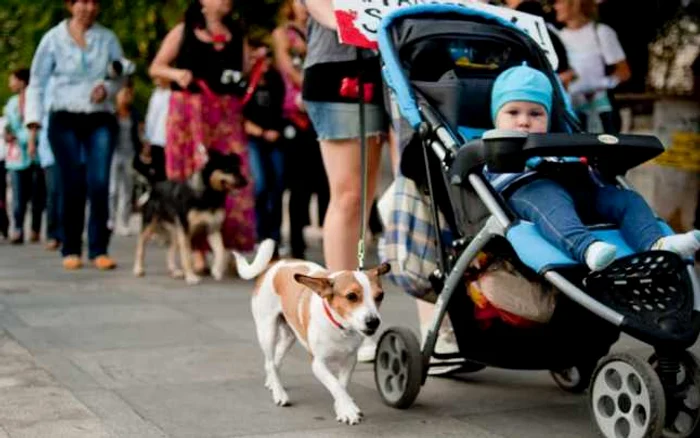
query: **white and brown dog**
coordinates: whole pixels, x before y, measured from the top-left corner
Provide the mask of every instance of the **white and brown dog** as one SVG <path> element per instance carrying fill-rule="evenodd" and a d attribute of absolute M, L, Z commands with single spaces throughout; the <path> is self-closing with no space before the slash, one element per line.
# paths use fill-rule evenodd
<path fill-rule="evenodd" d="M 315 263 L 299 260 L 282 260 L 270 264 L 274 253 L 274 241 L 268 240 L 262 242 L 252 264 L 248 263 L 244 257 L 234 252 L 239 275 L 243 279 L 258 278 L 252 299 L 252 311 L 256 326 L 258 339 L 264 355 L 266 376 L 265 386 L 272 392 L 274 402 L 282 407 L 289 404 L 289 398 L 280 380 L 278 369 L 285 354 L 293 344 L 295 336 L 312 356 L 312 371 L 333 396 L 337 421 L 354 425 L 361 421 L 362 413 L 346 390 L 357 361 L 357 352 L 365 336 L 372 336 L 379 327 L 381 320 L 378 308 L 384 297 L 380 277 L 390 271 L 387 263 L 368 270 L 330 272 Z M 337 369 L 337 375 L 330 370 Z"/>

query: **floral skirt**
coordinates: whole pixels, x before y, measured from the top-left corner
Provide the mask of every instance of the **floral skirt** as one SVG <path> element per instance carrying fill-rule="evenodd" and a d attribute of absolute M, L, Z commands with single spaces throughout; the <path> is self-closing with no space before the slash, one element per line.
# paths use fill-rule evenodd
<path fill-rule="evenodd" d="M 203 166 L 202 155 L 199 150 L 199 145 L 225 153 L 235 153 L 240 156 L 242 165 L 242 174 L 251 183 L 227 197 L 225 207 L 226 216 L 222 229 L 224 244 L 227 248 L 243 251 L 249 251 L 253 249 L 256 239 L 255 204 L 253 187 L 249 164 L 247 145 L 243 125 L 242 106 L 239 98 L 234 96 L 213 96 L 175 91 L 171 95 L 167 122 L 166 171 L 168 179 L 176 181 L 183 181 Z M 200 250 L 207 250 L 206 236 L 193 240 L 193 248 Z"/>

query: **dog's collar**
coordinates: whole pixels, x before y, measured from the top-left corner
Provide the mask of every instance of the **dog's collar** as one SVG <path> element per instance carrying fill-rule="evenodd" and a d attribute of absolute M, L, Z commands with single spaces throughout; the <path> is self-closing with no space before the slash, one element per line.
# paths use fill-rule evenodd
<path fill-rule="evenodd" d="M 330 308 L 328 306 L 327 302 L 324 298 L 322 301 L 323 305 L 324 313 L 331 323 L 333 325 L 337 328 L 342 331 L 346 330 L 344 326 L 335 319 Z"/>

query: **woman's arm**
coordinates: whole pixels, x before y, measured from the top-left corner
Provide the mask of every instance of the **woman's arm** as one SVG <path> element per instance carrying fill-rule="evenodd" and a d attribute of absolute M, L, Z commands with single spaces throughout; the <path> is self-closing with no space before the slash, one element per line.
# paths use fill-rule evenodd
<path fill-rule="evenodd" d="M 149 75 L 154 78 L 159 78 L 175 82 L 183 88 L 187 88 L 193 79 L 192 73 L 188 70 L 178 69 L 170 66 L 175 60 L 178 54 L 184 34 L 184 23 L 180 23 L 167 34 L 159 50 L 149 68 Z"/>
<path fill-rule="evenodd" d="M 51 40 L 51 33 L 47 33 L 42 39 L 34 55 L 30 71 L 30 80 L 29 85 L 26 91 L 26 98 L 24 119 L 26 125 L 34 130 L 39 128 L 45 110 L 43 106 L 47 85 L 51 77 L 55 67 L 55 62 Z"/>
<path fill-rule="evenodd" d="M 292 58 L 289 53 L 289 42 L 283 27 L 279 27 L 273 31 L 273 43 L 274 57 L 277 69 L 283 74 L 290 78 L 297 87 L 302 87 L 303 78 L 302 74 L 298 69 L 294 67 Z"/>
<path fill-rule="evenodd" d="M 306 6 L 309 13 L 313 19 L 325 27 L 333 30 L 337 29 L 337 23 L 332 4 L 332 0 L 306 0 Z"/>
<path fill-rule="evenodd" d="M 611 75 L 614 76 L 619 80 L 618 84 L 628 81 L 631 77 L 631 70 L 627 61 L 624 60 L 614 65 L 614 70 Z"/>

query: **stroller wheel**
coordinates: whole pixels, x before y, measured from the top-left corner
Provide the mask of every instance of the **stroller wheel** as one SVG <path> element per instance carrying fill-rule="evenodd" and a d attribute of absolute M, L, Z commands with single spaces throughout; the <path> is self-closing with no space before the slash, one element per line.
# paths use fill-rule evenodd
<path fill-rule="evenodd" d="M 405 409 L 411 406 L 419 393 L 422 382 L 422 352 L 416 336 L 408 329 L 401 327 L 396 327 L 388 330 L 382 335 L 378 343 L 374 368 L 375 384 L 385 404 L 400 409 Z"/>
<path fill-rule="evenodd" d="M 590 382 L 591 376 L 595 367 L 594 363 L 590 364 L 583 364 L 557 371 L 551 370 L 550 374 L 557 385 L 564 391 L 572 393 L 580 393 L 586 390 Z"/>
<path fill-rule="evenodd" d="M 607 356 L 600 361 L 593 374 L 589 394 L 589 405 L 598 430 L 601 436 L 608 438 L 628 437 L 633 438 L 657 438 L 662 436 L 666 411 L 666 403 L 663 386 L 657 374 L 650 364 L 632 355 L 621 353 Z"/>
<path fill-rule="evenodd" d="M 689 352 L 683 352 L 678 361 L 674 361 L 676 366 L 671 367 L 671 381 L 667 382 L 662 379 L 667 394 L 671 394 L 666 401 L 666 422 L 663 433 L 663 437 L 670 438 L 685 438 L 697 436 L 700 422 L 700 362 L 696 356 Z M 660 373 L 657 355 L 653 354 L 648 361 L 656 371 Z"/>

